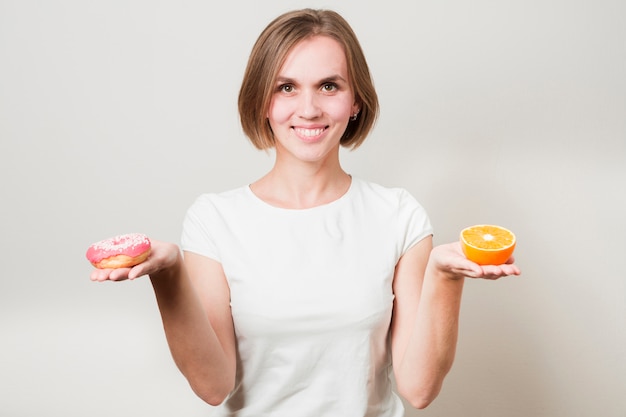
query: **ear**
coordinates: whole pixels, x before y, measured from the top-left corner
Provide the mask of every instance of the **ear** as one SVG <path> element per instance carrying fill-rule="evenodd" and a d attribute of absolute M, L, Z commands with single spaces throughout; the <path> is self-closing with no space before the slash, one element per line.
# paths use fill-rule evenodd
<path fill-rule="evenodd" d="M 352 111 L 351 114 L 357 114 L 360 112 L 361 108 L 361 101 L 355 98 L 355 100 L 352 107 Z"/>

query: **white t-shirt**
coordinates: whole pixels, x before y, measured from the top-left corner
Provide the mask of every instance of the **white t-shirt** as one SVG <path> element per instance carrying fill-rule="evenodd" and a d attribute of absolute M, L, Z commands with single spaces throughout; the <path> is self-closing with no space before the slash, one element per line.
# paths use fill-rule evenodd
<path fill-rule="evenodd" d="M 221 263 L 229 284 L 238 353 L 236 387 L 226 401 L 217 408 L 216 416 L 259 417 L 402 417 L 403 405 L 391 386 L 391 359 L 388 336 L 393 303 L 392 282 L 396 263 L 409 248 L 433 232 L 426 212 L 408 192 L 402 189 L 385 187 L 353 178 L 350 188 L 342 197 L 326 205 L 300 210 L 277 208 L 262 201 L 247 186 L 223 193 L 201 195 L 188 211 L 183 227 L 182 249 L 209 257 Z"/>

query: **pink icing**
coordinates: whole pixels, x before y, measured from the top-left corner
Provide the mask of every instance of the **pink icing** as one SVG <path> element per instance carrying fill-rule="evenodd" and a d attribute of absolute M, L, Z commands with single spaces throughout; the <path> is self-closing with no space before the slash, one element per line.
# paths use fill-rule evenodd
<path fill-rule="evenodd" d="M 104 259 L 123 254 L 132 257 L 134 257 L 144 252 L 151 247 L 150 241 L 146 235 L 135 233 L 121 235 L 100 241 L 93 244 L 88 248 L 86 255 L 87 258 L 90 262 L 97 263 Z"/>

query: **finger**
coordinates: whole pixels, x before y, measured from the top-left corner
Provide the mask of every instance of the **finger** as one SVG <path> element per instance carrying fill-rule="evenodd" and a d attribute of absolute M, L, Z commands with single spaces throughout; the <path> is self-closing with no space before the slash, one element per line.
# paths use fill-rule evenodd
<path fill-rule="evenodd" d="M 128 279 L 128 273 L 130 272 L 130 268 L 119 268 L 112 270 L 109 276 L 109 279 L 113 281 L 122 281 Z"/>
<path fill-rule="evenodd" d="M 108 269 L 100 269 L 96 268 L 90 273 L 90 278 L 92 281 L 101 282 L 105 281 L 109 279 L 109 274 L 110 274 L 112 270 Z"/>
<path fill-rule="evenodd" d="M 506 264 L 501 266 L 501 267 L 503 271 L 507 276 L 514 275 L 519 275 L 521 274 L 521 270 L 514 264 Z"/>
<path fill-rule="evenodd" d="M 142 263 L 131 268 L 128 274 L 128 278 L 129 280 L 133 280 L 142 276 L 147 275 L 146 268 L 146 263 Z"/>
<path fill-rule="evenodd" d="M 485 278 L 496 279 L 502 277 L 513 275 L 520 275 L 520 270 L 516 265 L 512 264 L 505 264 L 501 265 L 487 265 L 483 266 L 484 276 Z"/>
<path fill-rule="evenodd" d="M 450 269 L 469 274 L 469 276 L 476 276 L 481 275 L 483 271 L 481 267 L 477 264 L 471 261 L 464 257 L 457 257 L 450 261 L 449 267 Z"/>

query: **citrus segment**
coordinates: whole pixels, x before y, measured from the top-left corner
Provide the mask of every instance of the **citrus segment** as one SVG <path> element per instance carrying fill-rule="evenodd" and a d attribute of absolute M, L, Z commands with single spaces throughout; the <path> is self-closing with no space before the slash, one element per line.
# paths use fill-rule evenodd
<path fill-rule="evenodd" d="M 500 226 L 492 225 L 475 225 L 462 230 L 460 236 L 461 246 L 466 257 L 470 260 L 480 265 L 498 265 L 506 263 L 513 253 L 516 243 L 516 238 L 514 234 L 507 229 Z"/>

